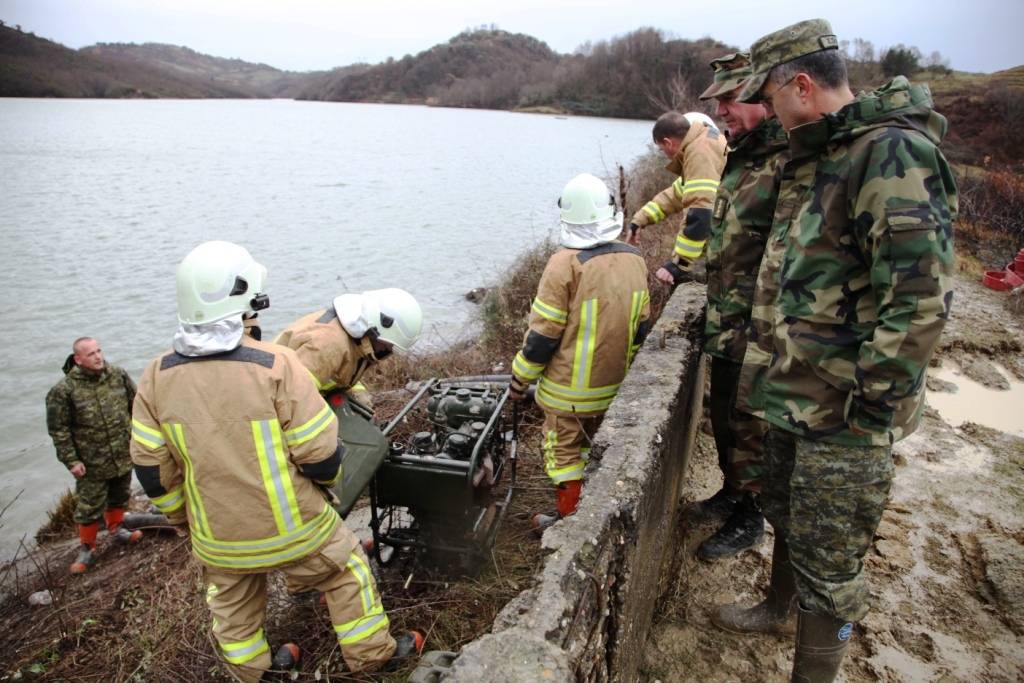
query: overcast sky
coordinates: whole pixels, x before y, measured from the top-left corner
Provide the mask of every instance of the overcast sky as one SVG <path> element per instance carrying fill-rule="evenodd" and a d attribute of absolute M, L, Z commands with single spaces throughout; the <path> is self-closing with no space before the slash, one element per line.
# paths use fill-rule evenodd
<path fill-rule="evenodd" d="M 0 0 L 0 20 L 74 48 L 101 42 L 157 42 L 181 45 L 212 55 L 266 63 L 275 67 L 299 71 L 323 69 L 359 62 L 374 63 L 420 52 L 470 27 L 494 24 L 505 31 L 525 33 L 540 39 L 559 52 L 570 52 L 583 43 L 607 39 L 649 25 L 681 38 L 713 37 L 744 48 L 761 35 L 803 19 L 821 17 L 830 20 L 840 40 L 860 37 L 871 41 L 878 48 L 900 43 L 917 46 L 925 56 L 939 50 L 957 70 L 990 72 L 1024 64 L 1024 43 L 1019 36 L 1024 24 L 1023 0 L 791 0 L 784 2 L 745 0 L 695 2 L 691 0 L 626 0 L 595 2 L 572 0 L 385 0 L 357 2 L 353 0 Z"/>

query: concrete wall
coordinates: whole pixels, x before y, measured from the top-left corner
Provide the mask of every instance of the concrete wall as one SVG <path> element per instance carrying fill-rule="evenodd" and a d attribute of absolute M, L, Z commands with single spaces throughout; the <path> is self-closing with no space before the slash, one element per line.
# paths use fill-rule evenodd
<path fill-rule="evenodd" d="M 700 417 L 703 383 L 700 347 L 704 320 L 705 291 L 700 285 L 691 284 L 678 288 L 643 347 L 596 437 L 583 494 L 577 513 L 551 527 L 542 538 L 543 549 L 550 551 L 534 586 L 517 596 L 499 615 L 492 632 L 466 645 L 448 670 L 431 674 L 424 669 L 413 675 L 415 681 L 501 682 L 546 681 L 634 681 L 656 602 L 674 555 L 674 521 L 689 454 Z"/>

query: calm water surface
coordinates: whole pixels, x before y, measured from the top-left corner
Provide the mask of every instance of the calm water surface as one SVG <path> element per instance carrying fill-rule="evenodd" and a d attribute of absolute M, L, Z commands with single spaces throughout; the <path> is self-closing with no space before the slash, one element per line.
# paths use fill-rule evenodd
<path fill-rule="evenodd" d="M 168 346 L 175 327 L 174 269 L 183 256 L 200 241 L 222 239 L 242 243 L 268 268 L 271 309 L 260 316 L 270 339 L 293 319 L 324 305 L 341 292 L 400 285 L 412 291 L 424 305 L 431 344 L 446 344 L 471 330 L 473 307 L 461 298 L 468 289 L 496 281 L 517 253 L 547 236 L 557 218 L 555 200 L 566 180 L 583 170 L 606 177 L 647 149 L 651 123 L 402 106 L 274 101 L 125 101 L 0 99 L 0 224 L 3 294 L 0 322 L 10 341 L 0 359 L 0 424 L 6 437 L 0 447 L 0 509 L 10 505 L 0 519 L 0 559 L 10 557 L 25 534 L 30 539 L 47 509 L 73 479 L 56 459 L 45 428 L 44 394 L 62 376 L 60 368 L 74 338 L 88 334 L 99 338 L 109 361 L 121 365 L 137 378 L 148 361 Z"/>

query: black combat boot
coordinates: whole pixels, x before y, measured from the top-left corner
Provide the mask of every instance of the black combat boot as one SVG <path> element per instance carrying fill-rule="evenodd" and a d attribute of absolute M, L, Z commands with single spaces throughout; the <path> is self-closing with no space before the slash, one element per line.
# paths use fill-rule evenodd
<path fill-rule="evenodd" d="M 748 491 L 735 507 L 727 521 L 718 531 L 703 542 L 698 550 L 698 556 L 704 560 L 712 560 L 735 555 L 744 550 L 757 546 L 764 537 L 764 517 L 759 508 L 755 496 Z"/>
<path fill-rule="evenodd" d="M 791 680 L 792 683 L 831 683 L 836 677 L 853 632 L 853 623 L 827 615 L 820 615 L 807 610 L 800 606 L 794 663 Z"/>
<path fill-rule="evenodd" d="M 690 504 L 687 510 L 690 514 L 703 518 L 725 520 L 729 518 L 741 497 L 740 493 L 729 490 L 724 484 L 723 487 L 710 498 Z"/>
<path fill-rule="evenodd" d="M 773 550 L 772 569 L 770 583 L 765 600 L 759 604 L 748 608 L 737 605 L 721 605 L 712 615 L 711 620 L 718 626 L 724 630 L 735 633 L 762 633 L 782 635 L 793 635 L 796 631 L 796 594 L 795 579 L 789 558 L 787 543 L 776 534 Z"/>

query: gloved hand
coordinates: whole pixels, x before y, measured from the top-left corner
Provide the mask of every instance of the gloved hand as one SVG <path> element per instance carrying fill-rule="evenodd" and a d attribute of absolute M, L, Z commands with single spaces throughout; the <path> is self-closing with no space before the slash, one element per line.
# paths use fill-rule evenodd
<path fill-rule="evenodd" d="M 655 274 L 656 278 L 665 283 L 674 286 L 686 282 L 692 282 L 694 279 L 689 270 L 684 268 L 672 261 L 668 261 Z"/>
<path fill-rule="evenodd" d="M 639 234 L 641 227 L 637 224 L 631 222 L 628 227 L 627 243 L 636 246 L 639 242 Z"/>
<path fill-rule="evenodd" d="M 522 383 L 517 378 L 513 376 L 510 385 L 510 391 L 509 398 L 512 400 L 517 402 L 525 400 L 528 387 L 528 385 Z"/>

